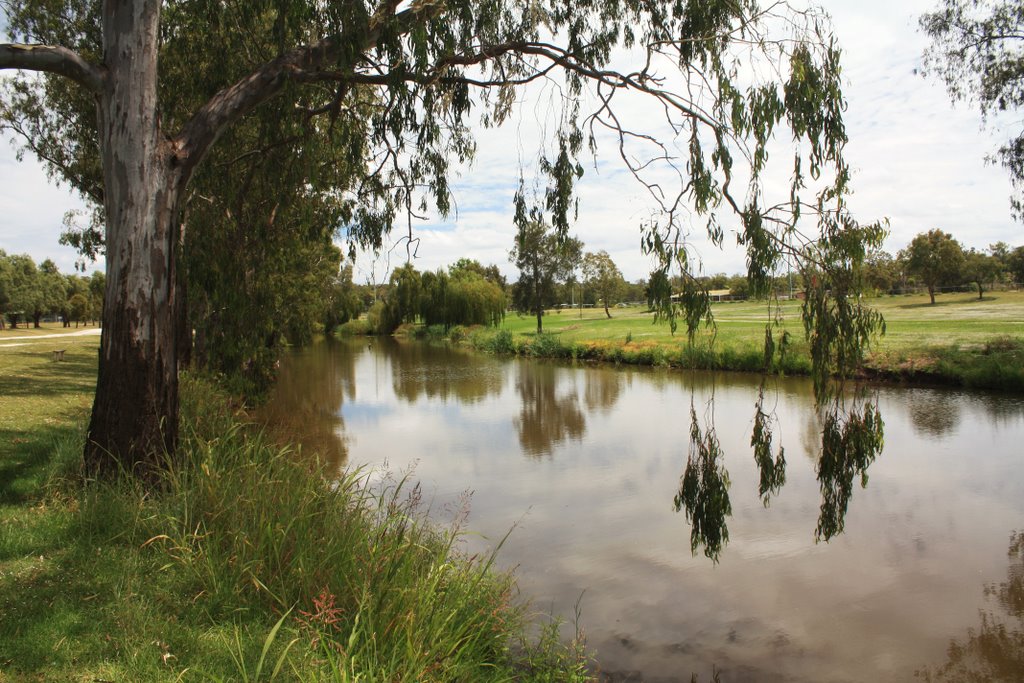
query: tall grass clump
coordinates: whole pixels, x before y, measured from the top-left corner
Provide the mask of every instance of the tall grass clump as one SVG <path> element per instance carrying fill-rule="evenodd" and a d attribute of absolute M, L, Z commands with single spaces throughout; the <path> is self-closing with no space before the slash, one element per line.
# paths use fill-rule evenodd
<path fill-rule="evenodd" d="M 370 322 L 367 318 L 362 318 L 347 321 L 336 328 L 334 333 L 338 336 L 346 337 L 347 336 L 366 336 L 374 334 L 374 330 Z"/>
<path fill-rule="evenodd" d="M 485 352 L 500 355 L 514 355 L 517 351 L 517 347 L 512 332 L 507 329 L 502 328 L 494 331 L 479 329 L 472 333 L 469 340 L 474 349 Z"/>
<path fill-rule="evenodd" d="M 118 533 L 165 569 L 191 614 L 206 614 L 224 659 L 233 662 L 226 677 L 210 673 L 211 680 L 244 680 L 277 672 L 297 680 L 382 681 L 574 680 L 584 675 L 580 658 L 550 655 L 562 645 L 535 642 L 530 654 L 557 664 L 558 669 L 526 675 L 522 655 L 512 650 L 526 628 L 523 609 L 513 603 L 514 581 L 509 574 L 494 570 L 493 556 L 467 558 L 460 548 L 462 514 L 443 528 L 428 520 L 416 484 L 388 477 L 373 485 L 363 472 L 326 472 L 247 427 L 228 407 L 228 400 L 200 380 L 188 377 L 183 383 L 183 424 L 190 427 L 157 495 L 144 495 L 127 479 L 113 487 L 96 485 L 85 508 L 83 526 L 104 537 Z M 202 660 L 191 666 L 202 672 Z"/>
<path fill-rule="evenodd" d="M 541 333 L 534 336 L 529 345 L 528 352 L 530 356 L 542 358 L 567 358 L 571 356 L 571 348 L 563 344 L 557 334 Z"/>

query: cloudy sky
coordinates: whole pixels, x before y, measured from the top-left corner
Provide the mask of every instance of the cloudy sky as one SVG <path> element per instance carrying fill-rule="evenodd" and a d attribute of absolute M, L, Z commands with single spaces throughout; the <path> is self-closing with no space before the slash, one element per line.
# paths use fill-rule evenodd
<path fill-rule="evenodd" d="M 823 0 L 821 4 L 833 15 L 834 27 L 844 52 L 845 91 L 849 102 L 846 120 L 850 141 L 845 154 L 854 171 L 851 208 L 862 222 L 888 217 L 891 231 L 885 247 L 895 253 L 917 233 L 937 227 L 954 234 L 965 246 L 983 249 L 1000 239 L 1014 246 L 1024 244 L 1024 227 L 1009 219 L 1010 186 L 1003 169 L 985 164 L 985 156 L 997 148 L 1006 131 L 981 127 L 979 114 L 967 105 L 952 106 L 943 87 L 914 73 L 927 42 L 917 29 L 917 16 L 933 7 L 935 0 Z M 476 161 L 455 184 L 456 216 L 414 224 L 417 268 L 430 270 L 466 256 L 498 265 L 511 276 L 507 255 L 512 242 L 512 197 L 519 179 L 519 164 L 535 154 L 541 116 L 536 102 L 528 102 L 502 130 L 481 132 Z M 14 142 L 9 138 L 0 140 L 0 250 L 53 259 L 63 271 L 72 271 L 76 258 L 74 251 L 57 243 L 64 212 L 82 206 L 66 189 L 53 186 L 34 159 L 16 160 Z M 607 249 L 629 280 L 645 277 L 652 264 L 639 250 L 639 224 L 651 213 L 651 201 L 616 164 L 613 150 L 600 150 L 597 163 L 588 163 L 579 189 L 581 204 L 575 230 L 589 250 Z M 745 269 L 743 253 L 732 246 L 735 237 L 727 234 L 724 250 L 695 241 L 695 252 L 704 260 L 704 272 L 739 272 Z M 406 261 L 406 244 L 398 242 L 388 255 L 362 255 L 357 262 L 357 280 L 382 279 L 387 268 Z"/>

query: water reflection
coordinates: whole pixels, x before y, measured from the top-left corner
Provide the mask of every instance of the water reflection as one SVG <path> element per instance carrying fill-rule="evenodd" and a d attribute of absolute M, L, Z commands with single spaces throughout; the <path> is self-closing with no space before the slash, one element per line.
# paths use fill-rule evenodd
<path fill-rule="evenodd" d="M 816 541 L 827 541 L 844 531 L 847 511 L 854 487 L 854 479 L 859 477 L 862 488 L 867 486 L 868 469 L 882 451 L 884 440 L 884 425 L 877 404 L 862 400 L 837 398 L 821 408 L 819 438 L 820 448 L 815 468 L 821 496 L 818 520 L 814 535 Z M 729 496 L 730 480 L 713 420 L 714 394 L 708 401 L 709 419 L 702 430 L 691 400 L 691 424 L 689 454 L 673 504 L 676 512 L 685 510 L 687 520 L 691 525 L 691 551 L 694 555 L 700 547 L 706 556 L 716 563 L 729 540 L 728 519 L 733 513 Z M 772 496 L 778 494 L 786 480 L 786 464 L 783 447 L 772 453 L 776 417 L 765 410 L 765 381 L 762 381 L 757 398 L 750 442 L 759 475 L 758 493 L 764 506 L 768 507 Z"/>
<path fill-rule="evenodd" d="M 927 682 L 1019 681 L 1024 680 L 1024 533 L 1014 531 L 1011 535 L 1008 552 L 1009 563 L 1006 582 L 985 585 L 983 590 L 986 600 L 994 599 L 1001 615 L 992 610 L 980 610 L 980 626 L 968 630 L 966 638 L 949 642 L 946 662 L 934 670 L 926 669 L 917 674 Z"/>
<path fill-rule="evenodd" d="M 578 398 L 574 387 L 569 391 L 559 394 L 557 373 L 559 369 L 554 365 L 541 362 L 520 362 L 517 369 L 516 389 L 521 399 L 521 409 L 515 425 L 523 451 L 530 456 L 550 455 L 554 446 L 570 439 L 581 440 L 586 430 L 586 420 L 579 406 Z"/>
<path fill-rule="evenodd" d="M 911 412 L 920 391 L 886 387 L 878 391 L 878 408 L 885 416 L 885 457 L 834 457 L 821 466 L 827 411 L 816 411 L 809 381 L 799 378 L 770 378 L 760 394 L 758 376 L 562 365 L 467 355 L 445 349 L 362 341 L 332 345 L 320 366 L 300 369 L 307 351 L 287 360 L 281 374 L 297 377 L 281 410 L 294 421 L 297 436 L 311 431 L 298 414 L 311 415 L 314 431 L 348 435 L 349 463 L 404 472 L 413 469 L 435 511 L 458 505 L 464 491 L 473 490 L 467 553 L 487 552 L 515 526 L 498 556 L 502 568 L 515 568 L 523 594 L 554 614 L 569 615 L 583 593 L 581 623 L 604 671 L 635 672 L 638 681 L 687 680 L 694 671 L 704 680 L 717 667 L 723 681 L 904 681 L 925 663 L 945 663 L 948 638 L 977 628 L 978 576 L 999 577 L 1006 572 L 1004 532 L 1024 520 L 1024 400 L 948 390 L 929 393 L 956 404 L 961 427 L 924 440 Z M 711 538 L 730 539 L 717 564 L 692 554 L 690 526 L 672 504 L 685 478 L 691 402 L 698 409 L 691 476 L 705 493 L 692 506 Z M 845 523 L 843 534 L 828 544 L 813 542 L 824 494 L 837 512 L 826 511 L 824 527 Z M 832 440 L 856 442 L 841 411 L 829 427 Z M 343 390 L 328 391 L 324 410 L 307 407 L 333 376 Z M 771 490 L 779 475 L 784 447 L 785 486 Z M 856 491 L 868 464 L 870 487 Z M 862 422 L 866 412 L 862 401 L 854 404 Z M 987 607 L 999 613 L 996 593 Z M 1003 618 L 1008 634 L 1018 622 Z M 763 432 L 755 440 L 759 412 Z M 714 414 L 704 409 L 713 395 Z"/>
<path fill-rule="evenodd" d="M 770 414 L 765 411 L 765 382 L 762 380 L 755 408 L 754 429 L 751 438 L 751 446 L 754 451 L 754 458 L 760 474 L 759 494 L 765 507 L 769 505 L 771 496 L 778 493 L 786 479 L 786 464 L 783 446 L 779 446 L 777 455 L 773 457 L 772 450 L 774 429 L 777 418 L 774 411 Z"/>
<path fill-rule="evenodd" d="M 960 421 L 960 402 L 956 400 L 951 400 L 950 392 L 938 390 L 922 390 L 914 391 L 909 404 L 909 410 L 913 426 L 919 435 L 934 439 L 939 439 L 953 432 L 957 427 Z"/>
<path fill-rule="evenodd" d="M 717 563 L 722 550 L 729 540 L 726 518 L 733 514 L 729 495 L 729 475 L 722 462 L 723 454 L 712 421 L 702 430 L 698 421 L 693 403 L 691 401 L 690 414 L 691 426 L 688 458 L 678 491 L 673 501 L 676 512 L 685 509 L 687 521 L 691 524 L 691 553 L 696 554 L 699 547 L 703 546 L 705 556 Z M 709 412 L 714 407 L 709 404 Z"/>
<path fill-rule="evenodd" d="M 492 395 L 500 394 L 504 387 L 505 377 L 501 363 L 494 359 L 471 354 L 447 347 L 416 342 L 400 342 L 390 338 L 381 338 L 374 342 L 377 353 L 386 353 L 392 363 L 392 381 L 395 395 L 410 403 L 415 403 L 422 397 L 429 399 L 437 398 L 445 402 L 455 399 L 463 403 L 474 403 Z"/>
<path fill-rule="evenodd" d="M 588 411 L 597 411 L 608 412 L 618 401 L 625 385 L 629 382 L 631 376 L 617 370 L 608 368 L 595 368 L 585 374 L 585 382 L 584 401 Z"/>
<path fill-rule="evenodd" d="M 287 359 L 266 403 L 256 411 L 256 418 L 265 424 L 269 433 L 283 442 L 296 443 L 305 451 L 315 453 L 332 472 L 345 466 L 347 459 L 347 448 L 341 409 L 344 400 L 356 401 L 355 367 L 357 355 L 353 353 L 338 353 L 338 344 L 326 341 L 305 348 Z"/>
<path fill-rule="evenodd" d="M 839 400 L 827 407 L 822 432 L 822 449 L 817 468 L 817 474 L 822 496 L 820 512 L 814 539 L 827 541 L 844 531 L 847 508 L 852 495 L 854 478 L 859 477 L 862 489 L 868 485 L 868 468 L 882 451 L 884 440 L 884 425 L 877 405 L 866 401 L 860 410 L 855 404 L 847 413 Z"/>

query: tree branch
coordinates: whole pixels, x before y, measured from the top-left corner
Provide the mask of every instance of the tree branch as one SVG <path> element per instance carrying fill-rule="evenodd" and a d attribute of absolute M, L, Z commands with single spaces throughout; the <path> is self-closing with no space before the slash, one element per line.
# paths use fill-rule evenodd
<path fill-rule="evenodd" d="M 64 47 L 43 45 L 11 44 L 0 44 L 0 69 L 19 69 L 51 73 L 69 78 L 94 93 L 98 93 L 102 88 L 105 77 L 105 70 L 101 67 L 88 63 L 81 55 Z"/>
<path fill-rule="evenodd" d="M 287 82 L 304 73 L 308 73 L 338 59 L 346 42 L 353 39 L 349 36 L 335 36 L 311 45 L 298 47 L 263 65 L 241 80 L 217 93 L 185 125 L 174 141 L 179 161 L 189 172 L 200 162 L 225 129 L 253 109 L 276 95 Z M 367 27 L 357 52 L 361 53 L 376 46 L 383 29 L 390 24 L 398 34 L 405 34 L 416 25 L 435 16 L 442 9 L 438 3 L 425 1 L 413 3 L 411 7 L 395 14 L 389 23 L 378 11 Z"/>

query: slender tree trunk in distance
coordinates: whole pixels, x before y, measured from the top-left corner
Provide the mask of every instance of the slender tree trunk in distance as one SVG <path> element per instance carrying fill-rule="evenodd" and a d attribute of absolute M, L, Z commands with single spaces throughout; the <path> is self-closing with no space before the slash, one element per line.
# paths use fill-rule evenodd
<path fill-rule="evenodd" d="M 536 266 L 534 269 L 534 277 L 535 299 L 537 323 L 537 333 L 538 335 L 542 333 L 542 324 L 543 308 L 541 296 L 541 290 L 539 274 Z"/>
<path fill-rule="evenodd" d="M 932 285 L 928 285 L 928 292 L 930 297 L 930 301 L 933 306 L 935 303 L 935 297 L 934 286 Z"/>
<path fill-rule="evenodd" d="M 86 470 L 95 477 L 125 471 L 150 480 L 176 446 L 178 426 L 178 386 L 174 318 L 175 246 L 177 242 L 177 203 L 183 174 L 175 168 L 173 149 L 161 139 L 156 111 L 158 30 L 161 0 L 104 0 L 104 62 L 108 75 L 99 98 L 99 131 L 105 190 L 104 197 L 107 220 L 106 301 L 123 304 L 104 306 L 98 380 L 84 457 Z"/>
<path fill-rule="evenodd" d="M 612 317 L 610 313 L 609 308 L 607 302 L 607 300 L 605 300 L 604 305 L 604 310 L 608 319 L 611 319 Z"/>

